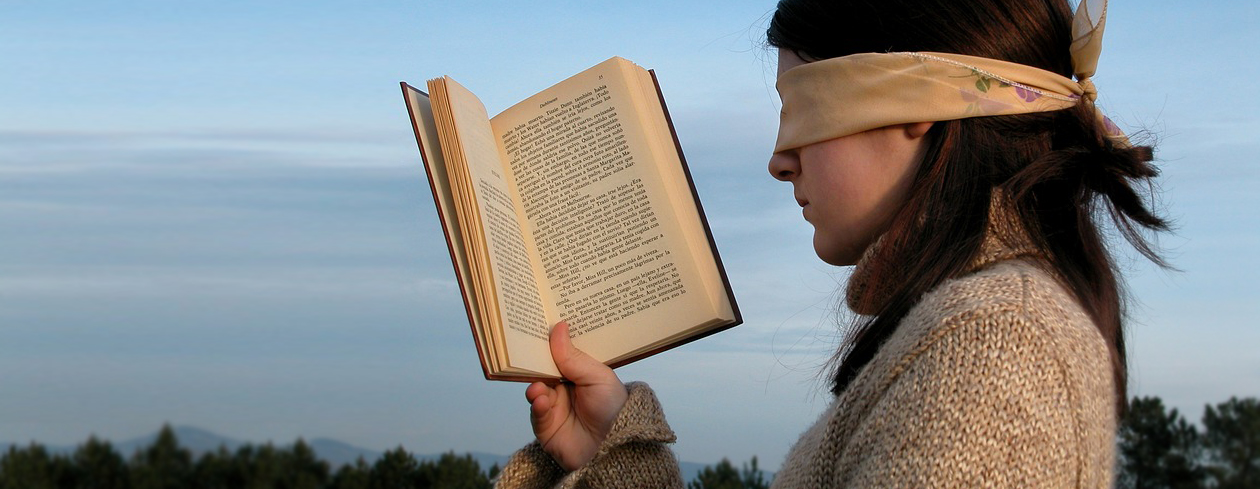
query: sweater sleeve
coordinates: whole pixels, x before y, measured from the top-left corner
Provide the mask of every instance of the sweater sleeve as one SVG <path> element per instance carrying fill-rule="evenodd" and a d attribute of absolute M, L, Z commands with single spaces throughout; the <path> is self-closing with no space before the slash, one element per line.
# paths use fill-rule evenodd
<path fill-rule="evenodd" d="M 591 461 L 577 470 L 567 473 L 545 452 L 536 440 L 513 455 L 498 477 L 496 487 L 502 489 L 563 488 L 581 487 L 614 489 L 625 488 L 683 488 L 679 465 L 667 444 L 675 442 L 676 436 L 667 423 L 662 409 L 654 393 L 645 383 L 627 383 L 629 398 L 614 423 L 610 432 Z"/>
<path fill-rule="evenodd" d="M 1053 325 L 1040 324 L 1023 311 L 1009 310 L 958 318 L 914 355 L 903 358 L 901 368 L 843 450 L 842 465 L 852 471 L 840 477 L 856 487 L 1110 487 L 1111 435 L 1114 431 L 1109 363 L 1100 337 L 1089 338 L 1090 331 L 1067 333 Z"/>

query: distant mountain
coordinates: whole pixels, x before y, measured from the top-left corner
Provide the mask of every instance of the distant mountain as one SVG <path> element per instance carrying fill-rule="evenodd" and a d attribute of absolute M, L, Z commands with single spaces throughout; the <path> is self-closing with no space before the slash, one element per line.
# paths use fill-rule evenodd
<path fill-rule="evenodd" d="M 232 453 L 246 445 L 259 446 L 259 443 L 238 440 L 220 435 L 200 428 L 188 426 L 174 426 L 173 430 L 180 446 L 189 450 L 196 458 L 205 453 L 216 451 L 222 446 Z M 367 449 L 336 440 L 325 438 L 317 438 L 306 441 L 319 458 L 328 462 L 333 473 L 343 465 L 355 463 L 360 457 L 370 465 L 382 456 L 383 452 Z M 152 445 L 158 435 L 156 431 L 151 434 L 114 443 L 114 449 L 125 458 L 129 458 L 137 451 Z M 509 456 L 479 452 L 455 452 L 460 456 L 467 454 L 472 456 L 483 470 L 496 464 L 501 468 L 507 463 Z M 690 462 L 680 462 L 680 467 L 684 480 L 693 480 L 703 468 L 710 465 Z M 71 454 L 77 447 L 43 445 L 52 454 Z M 437 460 L 443 453 L 435 454 L 412 454 L 418 460 Z M 9 446 L 26 447 L 29 443 L 0 443 L 0 447 L 7 451 Z M 272 445 L 279 447 L 290 447 L 293 442 Z M 767 479 L 774 474 L 766 472 Z"/>
<path fill-rule="evenodd" d="M 189 450 L 195 458 L 205 453 L 218 450 L 221 446 L 232 452 L 243 446 L 247 443 L 210 432 L 204 429 L 188 426 L 176 426 L 172 428 L 180 446 Z M 137 451 L 152 445 L 158 436 L 158 431 L 148 435 L 122 441 L 114 444 L 114 448 L 125 457 L 129 457 Z"/>
<path fill-rule="evenodd" d="M 328 462 L 333 473 L 343 465 L 355 463 L 357 459 L 361 458 L 368 464 L 374 463 L 384 453 L 351 445 L 341 441 L 325 438 L 318 438 L 308 442 L 317 456 Z"/>

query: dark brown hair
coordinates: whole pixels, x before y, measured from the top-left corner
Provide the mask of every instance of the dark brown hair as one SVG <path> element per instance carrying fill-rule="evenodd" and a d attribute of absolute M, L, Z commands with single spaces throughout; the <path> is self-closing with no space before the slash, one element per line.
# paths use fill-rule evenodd
<path fill-rule="evenodd" d="M 1087 311 L 1110 348 L 1119 411 L 1123 411 L 1127 379 L 1123 327 L 1123 295 L 1116 267 L 1103 238 L 1098 218 L 1109 217 L 1119 232 L 1140 252 L 1160 266 L 1168 266 L 1143 237 L 1141 229 L 1166 231 L 1169 223 L 1151 212 L 1135 188 L 1152 189 L 1151 180 L 1158 172 L 1152 164 L 1152 147 L 1116 145 L 1108 136 L 1091 103 L 1085 102 L 1067 110 L 1015 116 L 981 117 L 935 123 L 929 133 L 928 148 L 906 201 L 881 239 L 881 246 L 865 259 L 864 274 L 876 282 L 867 286 L 887 293 L 865 295 L 868 301 L 877 296 L 881 299 L 857 309 L 875 313 L 859 320 L 845 341 L 834 372 L 832 391 L 842 392 L 922 296 L 946 280 L 962 273 L 980 249 L 989 217 L 991 194 L 997 188 L 1010 196 L 1017 217 L 1046 258 L 1046 263 Z M 867 52 L 929 51 L 981 56 L 1038 67 L 1070 77 L 1071 10 L 1066 0 L 854 0 L 844 2 L 816 0 L 781 0 L 766 35 L 769 45 L 793 51 L 807 61 Z"/>

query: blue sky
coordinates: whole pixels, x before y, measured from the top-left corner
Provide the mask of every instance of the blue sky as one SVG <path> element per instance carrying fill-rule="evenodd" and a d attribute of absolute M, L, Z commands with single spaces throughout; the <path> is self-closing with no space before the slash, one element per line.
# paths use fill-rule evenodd
<path fill-rule="evenodd" d="M 492 113 L 614 54 L 656 69 L 747 324 L 620 370 L 622 378 L 647 380 L 656 388 L 680 437 L 678 456 L 703 463 L 757 456 L 772 470 L 828 399 L 816 374 L 839 340 L 836 294 L 848 273 L 817 261 L 788 187 L 769 178 L 764 168 L 776 125 L 773 55 L 759 45 L 772 1 L 725 2 L 718 6 L 649 1 L 615 9 L 598 2 L 269 2 L 220 1 L 0 2 L 0 439 L 77 444 L 91 433 L 119 440 L 150 432 L 166 421 L 203 427 L 234 438 L 258 441 L 328 436 L 378 450 L 401 444 L 416 452 L 463 451 L 510 452 L 530 439 L 522 385 L 482 380 L 397 83 L 450 75 L 479 95 Z M 1113 2 L 1097 83 L 1102 106 L 1131 134 L 1146 129 L 1160 142 L 1162 206 L 1180 227 L 1161 241 L 1179 272 L 1165 272 L 1133 258 L 1123 259 L 1134 297 L 1130 335 L 1133 394 L 1159 396 L 1197 420 L 1203 404 L 1260 392 L 1259 316 L 1257 199 L 1260 105 L 1254 97 L 1260 6 L 1233 0 L 1198 6 L 1177 2 Z"/>

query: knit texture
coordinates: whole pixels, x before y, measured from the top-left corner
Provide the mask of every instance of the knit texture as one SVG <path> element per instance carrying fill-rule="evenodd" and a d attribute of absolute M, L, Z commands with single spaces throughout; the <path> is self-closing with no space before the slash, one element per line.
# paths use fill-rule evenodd
<path fill-rule="evenodd" d="M 1053 275 L 1042 269 L 1037 253 L 1007 217 L 999 213 L 992 219 L 986 239 L 968 274 L 945 282 L 921 299 L 875 356 L 795 444 L 775 478 L 773 488 L 892 487 L 1111 487 L 1114 458 L 1115 404 L 1109 356 L 1104 341 L 1085 312 Z M 499 487 L 681 487 L 676 462 L 664 443 L 673 439 L 659 406 L 645 385 L 634 384 L 630 398 L 651 398 L 651 402 L 628 402 L 595 461 L 566 476 L 535 443 L 516 455 L 505 469 Z M 850 283 L 850 292 L 876 293 L 863 287 L 863 267 L 860 263 Z"/>
<path fill-rule="evenodd" d="M 1111 487 L 1114 451 L 1114 404 L 1108 356 L 1104 342 L 1082 310 L 1052 277 L 1028 260 L 1008 260 L 964 278 L 948 282 L 922 299 L 872 360 L 796 444 L 776 478 L 774 487 Z"/>
<path fill-rule="evenodd" d="M 628 399 L 613 425 L 608 436 L 601 445 L 592 461 L 577 470 L 567 474 L 543 449 L 537 440 L 514 454 L 500 474 L 495 486 L 501 488 L 607 488 L 611 489 L 652 488 L 681 488 L 683 484 L 677 461 L 666 444 L 675 442 L 676 436 L 668 425 L 658 400 L 652 390 L 645 383 L 633 382 L 627 384 Z"/>

